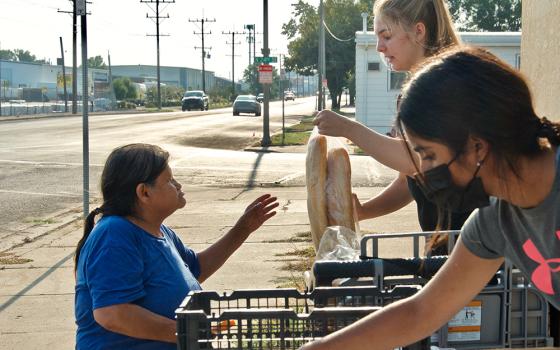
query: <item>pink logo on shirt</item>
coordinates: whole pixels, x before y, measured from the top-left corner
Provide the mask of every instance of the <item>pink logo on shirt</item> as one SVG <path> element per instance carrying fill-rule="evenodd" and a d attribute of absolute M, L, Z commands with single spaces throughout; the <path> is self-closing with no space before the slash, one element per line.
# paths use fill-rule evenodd
<path fill-rule="evenodd" d="M 527 256 L 534 261 L 540 264 L 533 272 L 531 276 L 531 280 L 536 287 L 543 292 L 550 295 L 554 295 L 554 291 L 552 283 L 552 274 L 560 271 L 560 258 L 545 259 L 532 241 L 529 238 L 523 245 L 523 249 Z M 560 238 L 560 230 L 555 232 L 559 240 Z"/>

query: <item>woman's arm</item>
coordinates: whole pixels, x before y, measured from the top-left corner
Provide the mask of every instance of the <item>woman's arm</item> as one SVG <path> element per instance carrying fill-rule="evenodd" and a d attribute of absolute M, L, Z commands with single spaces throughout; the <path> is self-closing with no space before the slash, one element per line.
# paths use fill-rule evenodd
<path fill-rule="evenodd" d="M 278 206 L 277 198 L 267 194 L 258 198 L 246 208 L 244 213 L 230 231 L 209 247 L 198 254 L 201 274 L 198 278 L 199 282 L 203 282 L 222 266 L 229 257 L 236 251 L 252 232 L 256 230 L 266 221 L 277 213 L 272 210 Z"/>
<path fill-rule="evenodd" d="M 137 305 L 131 304 L 118 304 L 97 309 L 93 310 L 94 320 L 104 328 L 110 331 L 136 338 L 161 341 L 172 343 L 176 343 L 176 322 L 163 316 L 154 313 Z"/>
<path fill-rule="evenodd" d="M 389 137 L 368 128 L 364 125 L 329 110 L 324 110 L 319 112 L 314 120 L 314 124 L 317 125 L 320 134 L 331 136 L 343 136 L 350 140 L 358 146 L 367 154 L 371 156 L 384 165 L 407 175 L 415 174 L 416 170 L 404 143 L 402 139 Z"/>
<path fill-rule="evenodd" d="M 379 311 L 366 317 L 352 325 L 325 337 L 318 341 L 306 345 L 301 349 L 310 350 L 319 349 L 323 350 L 348 349 L 390 349 L 412 343 L 429 336 L 453 316 L 479 293 L 494 274 L 502 263 L 503 259 L 488 260 L 477 257 L 466 248 L 459 239 L 449 259 L 442 268 L 426 286 L 415 295 L 407 299 L 391 304 Z"/>
<path fill-rule="evenodd" d="M 409 190 L 405 174 L 399 173 L 399 176 L 379 194 L 361 205 L 355 193 L 353 196 L 355 205 L 359 221 L 382 216 L 396 211 L 402 208 L 411 202 L 413 198 Z"/>

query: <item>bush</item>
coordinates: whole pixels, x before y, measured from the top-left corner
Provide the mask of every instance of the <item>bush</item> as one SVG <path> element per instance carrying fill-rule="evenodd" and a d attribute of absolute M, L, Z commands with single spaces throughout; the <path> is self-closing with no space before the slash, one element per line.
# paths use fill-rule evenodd
<path fill-rule="evenodd" d="M 120 109 L 136 109 L 137 106 L 136 105 L 134 102 L 126 101 L 118 101 L 117 104 L 117 108 Z"/>

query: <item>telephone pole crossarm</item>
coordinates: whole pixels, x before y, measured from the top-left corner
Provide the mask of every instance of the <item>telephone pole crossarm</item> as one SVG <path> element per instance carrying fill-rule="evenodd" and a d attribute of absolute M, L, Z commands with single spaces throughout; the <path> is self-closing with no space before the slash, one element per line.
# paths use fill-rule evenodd
<path fill-rule="evenodd" d="M 140 3 L 145 3 L 149 6 L 151 4 L 155 4 L 155 11 L 154 9 L 155 16 L 151 16 L 148 14 L 146 14 L 146 18 L 155 19 L 156 29 L 156 35 L 146 35 L 149 36 L 156 36 L 157 58 L 157 102 L 158 108 L 160 111 L 162 106 L 161 101 L 161 87 L 160 64 L 160 36 L 170 36 L 168 35 L 161 35 L 159 29 L 162 18 L 165 19 L 169 18 L 168 13 L 164 18 L 160 14 L 160 4 L 164 4 L 175 3 L 175 0 L 140 0 Z"/>
<path fill-rule="evenodd" d="M 230 31 L 228 32 L 222 32 L 223 35 L 231 35 L 232 40 L 231 43 L 227 42 L 225 43 L 233 45 L 232 46 L 232 51 L 231 55 L 232 59 L 232 74 L 231 79 L 232 77 L 232 101 L 235 96 L 235 55 L 235 45 L 239 45 L 242 43 L 240 42 L 235 42 L 235 35 L 244 35 L 247 33 L 243 32 Z"/>
<path fill-rule="evenodd" d="M 204 32 L 204 24 L 210 22 L 216 22 L 215 18 L 211 20 L 206 18 L 198 19 L 193 20 L 189 19 L 188 21 L 192 23 L 201 23 L 201 33 L 193 32 L 197 35 L 201 35 L 202 47 L 196 47 L 195 45 L 195 50 L 200 48 L 202 52 L 201 56 L 202 60 L 202 72 L 201 76 L 202 86 L 202 90 L 206 93 L 206 82 L 205 65 L 205 61 L 207 54 L 207 49 L 211 49 L 211 47 L 205 47 L 205 41 L 204 39 L 206 34 L 213 34 L 210 32 Z M 209 53 L 208 56 L 209 59 Z"/>

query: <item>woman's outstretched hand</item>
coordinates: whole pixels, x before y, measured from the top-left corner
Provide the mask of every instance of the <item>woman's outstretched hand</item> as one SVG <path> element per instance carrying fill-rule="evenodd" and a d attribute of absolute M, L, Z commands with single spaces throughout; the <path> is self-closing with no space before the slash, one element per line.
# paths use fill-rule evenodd
<path fill-rule="evenodd" d="M 314 119 L 313 122 L 318 128 L 319 133 L 323 135 L 332 136 L 339 137 L 337 136 L 342 136 L 346 137 L 348 131 L 351 126 L 352 121 L 345 117 L 329 110 L 323 110 L 318 113 Z"/>
<path fill-rule="evenodd" d="M 259 197 L 248 206 L 247 207 L 244 213 L 235 224 L 234 229 L 239 231 L 248 235 L 258 229 L 265 222 L 276 214 L 275 208 L 278 207 L 277 197 L 273 197 L 269 194 L 266 194 Z"/>

